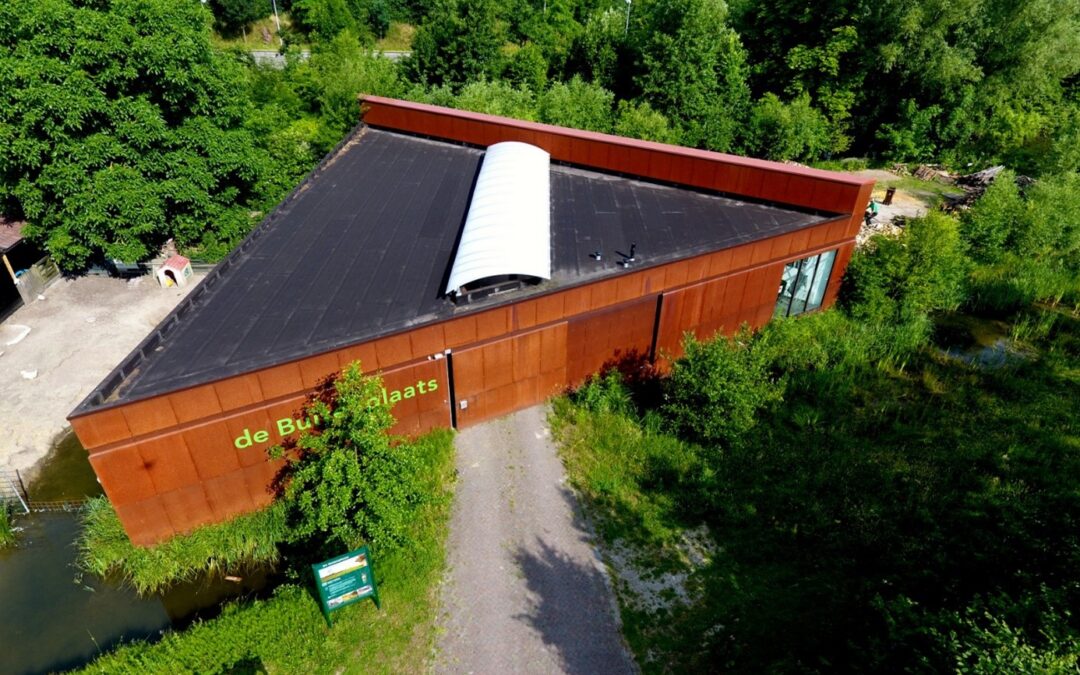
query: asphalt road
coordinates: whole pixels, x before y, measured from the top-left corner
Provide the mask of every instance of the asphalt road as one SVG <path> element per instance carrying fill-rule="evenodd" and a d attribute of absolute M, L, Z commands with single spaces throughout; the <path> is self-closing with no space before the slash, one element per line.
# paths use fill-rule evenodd
<path fill-rule="evenodd" d="M 456 439 L 459 477 L 449 540 L 449 567 L 442 591 L 439 643 L 435 661 L 436 673 L 636 673 L 636 668 L 620 636 L 614 598 L 602 563 L 592 544 L 592 537 L 567 482 L 545 421 L 546 407 L 539 406 L 465 430 Z"/>

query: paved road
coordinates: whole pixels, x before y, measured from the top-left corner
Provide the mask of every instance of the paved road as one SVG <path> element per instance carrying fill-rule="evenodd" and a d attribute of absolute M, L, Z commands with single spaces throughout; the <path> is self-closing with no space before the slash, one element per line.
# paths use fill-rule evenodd
<path fill-rule="evenodd" d="M 637 671 L 623 644 L 615 616 L 615 604 L 602 563 L 591 545 L 591 537 L 569 488 L 545 421 L 546 407 L 533 407 L 508 417 L 465 430 L 456 439 L 459 478 L 449 540 L 449 568 L 442 594 L 441 629 L 435 666 L 436 673 L 506 674 L 511 673 L 633 673 Z"/>

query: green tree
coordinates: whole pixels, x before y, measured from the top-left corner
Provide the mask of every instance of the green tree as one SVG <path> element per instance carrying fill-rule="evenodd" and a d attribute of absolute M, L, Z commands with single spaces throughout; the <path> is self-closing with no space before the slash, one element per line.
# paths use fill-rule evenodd
<path fill-rule="evenodd" d="M 542 122 L 567 127 L 602 132 L 610 132 L 612 127 L 612 109 L 614 95 L 602 87 L 584 81 L 578 76 L 574 76 L 568 83 L 556 83 L 540 96 L 539 104 L 540 118 Z"/>
<path fill-rule="evenodd" d="M 511 54 L 506 67 L 506 78 L 515 85 L 528 87 L 533 91 L 543 91 L 547 87 L 549 64 L 542 48 L 534 43 L 527 42 Z"/>
<path fill-rule="evenodd" d="M 278 194 L 266 192 L 264 178 L 273 166 L 245 125 L 251 107 L 241 65 L 214 51 L 210 43 L 211 12 L 197 3 L 162 0 L 118 0 L 106 4 L 66 0 L 18 0 L 0 5 L 0 85 L 5 93 L 0 111 L 0 204 L 8 215 L 26 216 L 29 238 L 43 245 L 66 271 L 81 268 L 98 256 L 132 261 L 148 259 L 169 236 L 181 245 L 214 253 L 230 247 L 253 225 L 250 213 L 266 207 Z"/>
<path fill-rule="evenodd" d="M 346 0 L 294 0 L 290 12 L 295 24 L 317 41 L 330 41 L 345 30 L 355 36 L 361 34 L 361 26 L 366 33 L 367 26 L 360 24 Z"/>
<path fill-rule="evenodd" d="M 500 50 L 505 40 L 503 25 L 499 18 L 498 4 L 494 0 L 436 0 L 435 5 L 417 28 L 410 57 L 406 60 L 406 68 L 413 80 L 419 83 L 437 86 L 445 84 L 457 89 L 466 83 L 484 77 L 495 79 L 502 71 Z"/>
<path fill-rule="evenodd" d="M 532 121 L 536 121 L 538 117 L 536 100 L 529 87 L 515 87 L 504 81 L 493 81 L 482 80 L 466 84 L 453 101 L 453 106 L 465 110 Z"/>
<path fill-rule="evenodd" d="M 930 328 L 930 314 L 937 311 L 954 310 L 965 300 L 967 277 L 970 265 L 956 219 L 938 212 L 932 212 L 923 217 L 909 221 L 899 237 L 879 235 L 872 238 L 870 246 L 855 253 L 844 277 L 843 297 L 846 308 L 854 317 L 873 324 L 902 327 L 907 330 L 908 346 L 915 346 L 928 336 Z"/>
<path fill-rule="evenodd" d="M 809 160 L 819 158 L 830 146 L 829 126 L 825 117 L 812 106 L 808 95 L 804 93 L 786 104 L 773 94 L 769 93 L 756 103 L 751 113 L 747 133 L 746 147 L 752 154 L 774 160 Z"/>
<path fill-rule="evenodd" d="M 365 94 L 393 97 L 401 96 L 403 89 L 396 64 L 390 60 L 374 54 L 361 46 L 354 34 L 344 30 L 326 44 L 315 47 L 309 62 L 312 105 L 319 118 L 319 130 L 315 141 L 320 152 L 328 152 L 361 120 L 358 96 Z"/>
<path fill-rule="evenodd" d="M 647 102 L 636 103 L 624 100 L 618 102 L 614 131 L 617 135 L 666 143 L 673 143 L 677 142 L 677 136 L 666 117 L 651 108 Z"/>
<path fill-rule="evenodd" d="M 733 150 L 744 124 L 750 101 L 750 91 L 747 82 L 746 54 L 739 37 L 726 23 L 726 7 L 721 0 L 659 0 L 647 9 L 635 32 L 641 34 L 643 71 L 637 81 L 646 99 L 659 111 L 680 125 L 682 144 L 722 151 Z"/>
<path fill-rule="evenodd" d="M 400 545 L 415 508 L 424 501 L 424 483 L 421 479 L 422 462 L 406 443 L 395 445 L 387 432 L 395 422 L 382 398 L 381 379 L 362 375 L 359 363 L 354 361 L 337 379 L 325 400 L 318 398 L 309 403 L 305 413 L 318 429 L 301 434 L 286 474 L 284 498 L 292 536 L 298 542 L 311 541 L 315 536 L 330 544 L 350 548 L 366 542 L 385 551 Z"/>

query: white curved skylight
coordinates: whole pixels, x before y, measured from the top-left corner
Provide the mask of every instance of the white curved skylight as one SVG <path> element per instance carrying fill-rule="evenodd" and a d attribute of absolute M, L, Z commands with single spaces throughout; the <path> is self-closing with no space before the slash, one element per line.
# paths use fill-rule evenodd
<path fill-rule="evenodd" d="M 550 250 L 550 154 L 539 148 L 525 143 L 511 141 L 492 145 L 487 150 L 478 176 L 459 245 L 452 266 L 446 293 L 453 293 L 478 280 L 507 275 L 520 275 L 549 279 L 551 275 Z"/>

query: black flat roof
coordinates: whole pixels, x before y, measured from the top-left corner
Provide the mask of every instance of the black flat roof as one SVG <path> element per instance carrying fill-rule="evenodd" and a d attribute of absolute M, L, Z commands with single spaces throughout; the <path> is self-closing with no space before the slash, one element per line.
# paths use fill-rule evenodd
<path fill-rule="evenodd" d="M 617 253 L 637 243 L 638 269 L 777 235 L 832 219 L 836 215 L 811 212 L 555 164 L 551 167 L 552 279 L 527 289 L 458 307 L 442 295 L 484 150 L 361 126 L 229 259 L 203 282 L 206 288 L 190 296 L 156 329 L 161 339 L 142 344 L 75 412 L 85 412 L 106 403 L 141 399 L 298 359 L 462 314 L 479 311 L 553 290 L 623 273 Z M 589 255 L 600 248 L 605 254 L 600 264 Z"/>

